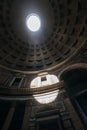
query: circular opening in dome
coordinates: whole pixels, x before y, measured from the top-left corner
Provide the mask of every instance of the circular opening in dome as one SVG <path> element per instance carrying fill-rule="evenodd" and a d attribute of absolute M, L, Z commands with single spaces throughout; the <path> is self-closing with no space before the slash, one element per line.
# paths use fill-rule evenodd
<path fill-rule="evenodd" d="M 30 31 L 35 32 L 39 30 L 41 25 L 41 22 L 39 16 L 35 14 L 32 14 L 28 16 L 26 20 L 26 24 Z"/>

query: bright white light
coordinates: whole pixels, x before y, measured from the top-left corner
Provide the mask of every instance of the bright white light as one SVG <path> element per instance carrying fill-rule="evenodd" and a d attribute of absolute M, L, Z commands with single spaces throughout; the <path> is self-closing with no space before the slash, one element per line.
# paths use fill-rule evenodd
<path fill-rule="evenodd" d="M 48 74 L 42 75 L 44 74 L 40 75 L 40 73 L 37 78 L 36 76 L 36 78 L 32 80 L 30 87 L 33 88 L 35 88 L 47 86 L 58 83 L 59 81 L 57 77 L 58 76 L 52 75 L 51 75 L 47 73 Z M 51 103 L 52 102 L 57 98 L 59 90 L 57 90 L 55 91 L 49 92 L 42 94 L 33 95 L 34 97 L 39 103 L 44 104 Z M 44 77 L 47 79 L 45 81 L 41 81 L 41 78 Z"/>
<path fill-rule="evenodd" d="M 28 26 L 29 30 L 33 31 L 34 32 L 38 31 L 41 25 L 41 23 L 39 17 L 35 14 L 31 14 L 33 15 L 29 15 L 26 20 L 27 28 Z"/>
<path fill-rule="evenodd" d="M 58 78 L 56 77 L 58 76 L 48 74 L 44 76 L 46 76 L 46 81 L 41 82 L 43 81 L 41 81 L 41 77 L 39 76 L 32 80 L 31 84 L 31 88 L 43 87 L 44 86 L 55 84 L 59 82 Z"/>
<path fill-rule="evenodd" d="M 57 90 L 55 91 L 49 92 L 42 94 L 33 95 L 34 97 L 39 103 L 44 104 L 51 103 L 52 102 L 57 98 L 59 90 Z"/>

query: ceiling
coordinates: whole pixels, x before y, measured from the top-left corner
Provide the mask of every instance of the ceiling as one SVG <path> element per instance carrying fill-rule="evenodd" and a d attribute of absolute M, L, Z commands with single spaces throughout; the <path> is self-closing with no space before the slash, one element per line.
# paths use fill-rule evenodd
<path fill-rule="evenodd" d="M 87 35 L 87 13 L 86 15 L 87 7 L 87 1 L 85 0 L 33 0 L 0 0 L 0 66 L 2 67 L 9 68 L 13 70 L 28 71 L 39 71 L 41 70 L 52 69 L 56 67 L 59 67 L 67 62 L 78 53 L 81 48 L 85 43 L 86 45 Z M 27 16 L 32 13 L 35 13 L 40 17 L 41 21 L 41 27 L 39 31 L 34 33 L 30 31 L 29 30 L 26 25 L 26 20 Z"/>

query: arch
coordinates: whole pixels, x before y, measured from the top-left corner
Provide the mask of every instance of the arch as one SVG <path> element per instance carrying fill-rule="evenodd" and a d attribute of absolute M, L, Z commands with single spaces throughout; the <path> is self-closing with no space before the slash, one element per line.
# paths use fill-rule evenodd
<path fill-rule="evenodd" d="M 60 80 L 63 74 L 70 71 L 70 70 L 79 69 L 85 69 L 83 70 L 87 71 L 87 64 L 85 63 L 76 63 L 78 64 L 73 64 L 68 66 L 68 67 L 65 68 L 59 73 L 58 78 Z"/>

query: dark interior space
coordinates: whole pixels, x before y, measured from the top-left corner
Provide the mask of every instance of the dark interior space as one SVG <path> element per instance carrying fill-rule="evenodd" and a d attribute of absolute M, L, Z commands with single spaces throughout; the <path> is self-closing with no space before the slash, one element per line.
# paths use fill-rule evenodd
<path fill-rule="evenodd" d="M 0 0 L 0 130 L 87 130 L 87 0 Z"/>

